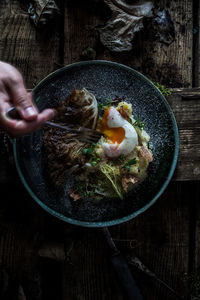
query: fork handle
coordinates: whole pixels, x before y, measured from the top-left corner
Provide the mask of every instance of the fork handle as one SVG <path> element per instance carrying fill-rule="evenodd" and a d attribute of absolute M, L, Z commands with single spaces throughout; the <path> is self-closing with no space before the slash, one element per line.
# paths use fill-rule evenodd
<path fill-rule="evenodd" d="M 77 130 L 74 130 L 69 127 L 58 124 L 53 122 L 47 121 L 43 124 L 46 126 L 57 128 L 70 132 L 75 133 L 77 133 Z M 6 114 L 7 116 L 8 117 L 12 119 L 20 120 L 22 119 L 20 115 L 16 109 L 15 107 L 11 107 L 7 112 Z"/>
<path fill-rule="evenodd" d="M 101 135 L 101 133 L 89 128 L 85 128 L 80 126 L 79 128 L 74 129 L 68 126 L 60 125 L 60 124 L 49 121 L 47 121 L 42 125 L 47 126 L 57 128 L 65 131 L 68 132 L 75 134 L 80 134 L 84 131 L 85 132 L 94 134 L 99 135 L 99 139 Z M 20 119 L 22 119 L 15 107 L 12 107 L 7 111 L 6 116 L 12 119 L 22 120 Z"/>

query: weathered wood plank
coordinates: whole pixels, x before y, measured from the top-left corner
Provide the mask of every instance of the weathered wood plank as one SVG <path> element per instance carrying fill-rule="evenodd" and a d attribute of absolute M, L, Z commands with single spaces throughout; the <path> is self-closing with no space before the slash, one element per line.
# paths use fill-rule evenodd
<path fill-rule="evenodd" d="M 3 197 L 1 197 L 0 210 L 0 269 L 6 270 L 9 277 L 8 284 L 6 288 L 5 295 L 0 294 L 3 299 L 9 299 L 8 295 L 12 292 L 13 294 L 11 298 L 16 299 L 19 284 L 22 285 L 26 293 L 27 297 L 33 298 L 38 300 L 42 299 L 39 296 L 41 287 L 39 280 L 37 281 L 39 273 L 38 264 L 38 260 L 35 249 L 39 246 L 40 234 L 35 227 L 36 223 L 34 220 L 38 215 L 34 215 L 34 202 L 32 208 L 32 209 L 27 197 L 27 193 L 23 191 L 23 188 L 21 184 L 17 185 L 12 184 L 12 188 L 6 185 L 0 185 Z M 16 291 L 12 290 L 12 282 L 16 287 Z M 29 213 L 29 209 L 31 209 L 31 214 Z M 17 194 L 21 196 L 16 197 Z"/>
<path fill-rule="evenodd" d="M 1 132 L 0 153 L 1 153 L 0 164 L 1 174 L 4 174 L 1 181 L 0 230 L 0 269 L 7 270 L 9 278 L 8 285 L 5 290 L 6 295 L 3 295 L 0 290 L 0 298 L 4 296 L 11 299 L 16 299 L 21 285 L 27 298 L 37 300 L 41 299 L 40 271 L 38 268 L 37 248 L 43 235 L 43 223 L 37 220 L 45 220 L 44 216 L 39 217 L 41 210 L 31 206 L 27 200 L 28 196 L 18 179 L 17 173 L 13 163 L 12 146 L 8 138 Z M 30 21 L 27 10 L 29 5 L 21 5 L 26 2 L 17 1 L 3 0 L 0 4 L 0 60 L 10 63 L 17 67 L 21 72 L 24 78 L 25 83 L 28 88 L 32 88 L 42 79 L 48 74 L 57 68 L 55 63 L 60 62 L 59 53 L 59 35 L 55 30 L 44 33 L 38 32 Z M 6 185 L 6 181 L 12 184 L 12 188 Z M 28 212 L 31 211 L 31 216 Z"/>
<path fill-rule="evenodd" d="M 180 294 L 186 297 L 188 293 L 188 282 L 185 278 L 185 273 L 189 277 L 188 271 L 189 259 L 189 227 L 190 213 L 188 209 L 190 192 L 187 185 L 183 186 L 179 183 L 171 183 L 164 194 L 152 208 L 132 221 L 110 228 L 113 237 L 117 246 L 125 256 L 138 256 L 144 264 L 149 267 L 151 271 L 155 272 L 159 278 L 163 280 Z M 64 278 L 64 289 L 63 299 L 100 299 L 127 299 L 123 293 L 122 287 L 109 263 L 109 256 L 108 247 L 102 234 L 99 230 L 79 229 L 79 235 L 73 235 L 74 242 L 68 253 L 68 255 L 63 272 Z M 175 299 L 174 295 L 168 290 L 136 269 L 130 266 L 131 271 L 136 280 L 145 299 L 151 300 L 160 299 L 166 300 Z"/>
<path fill-rule="evenodd" d="M 113 227 L 111 232 L 118 246 L 126 255 L 139 257 L 142 262 L 162 280 L 174 289 L 181 295 L 187 298 L 188 288 L 188 282 L 184 280 L 184 273 L 188 274 L 189 252 L 189 229 L 190 213 L 188 209 L 190 192 L 189 188 L 190 184 L 188 182 L 185 186 L 180 183 L 172 182 L 162 196 L 160 197 L 155 205 L 132 221 Z M 137 269 L 130 266 L 135 275 L 143 293 L 145 299 L 151 300 L 160 299 L 177 299 L 171 292 L 155 281 L 139 273 Z"/>
<path fill-rule="evenodd" d="M 193 0 L 187 1 L 172 1 L 162 0 L 156 3 L 160 9 L 165 9 L 169 12 L 175 28 L 175 40 L 169 45 L 164 44 L 151 37 L 151 30 L 150 32 L 146 29 L 136 35 L 133 41 L 133 50 L 127 54 L 117 55 L 111 53 L 108 58 L 128 65 L 136 69 L 142 73 L 152 78 L 156 81 L 161 83 L 168 87 L 192 87 L 192 76 L 193 66 L 192 62 L 193 56 L 193 36 L 192 32 L 193 24 L 192 12 L 193 4 Z"/>
<path fill-rule="evenodd" d="M 20 1 L 8 1 L 4 0 L 4 5 L 0 5 L 0 33 L 1 31 L 0 40 L 0 59 L 16 66 L 21 72 L 24 77 L 27 88 L 32 88 L 42 79 L 56 68 L 55 63 L 59 61 L 58 53 L 59 45 L 59 38 L 56 32 L 57 31 L 47 32 L 45 34 L 37 32 L 34 26 L 30 22 L 27 10 L 28 6 L 24 7 L 20 6 Z"/>
<path fill-rule="evenodd" d="M 190 237 L 191 241 L 190 254 L 191 258 L 190 259 L 190 266 L 191 274 L 189 278 L 191 285 L 191 299 L 200 299 L 199 277 L 200 279 L 200 260 L 199 256 L 200 250 L 200 203 L 199 205 L 200 186 L 198 182 L 194 187 L 192 193 L 191 202 L 191 232 Z M 200 4 L 198 0 L 193 0 L 194 28 L 193 30 L 194 34 L 194 41 L 193 45 L 194 51 L 193 56 L 194 54 L 193 61 L 193 86 L 200 86 Z"/>
<path fill-rule="evenodd" d="M 147 52 L 152 53 L 147 55 L 146 63 L 141 56 L 143 66 L 145 71 L 148 75 L 153 77 L 156 81 L 161 82 L 167 86 L 176 87 L 192 87 L 192 59 L 193 55 L 192 51 L 193 33 L 192 35 L 193 22 L 192 15 L 193 1 L 181 1 L 183 0 L 175 1 L 170 1 L 164 0 L 160 2 L 160 7 L 168 10 L 174 23 L 175 29 L 175 40 L 172 44 L 168 46 L 161 43 L 157 43 L 153 42 L 153 45 L 145 40 L 143 45 Z M 153 65 L 151 65 L 151 58 L 153 62 Z M 149 62 L 150 68 L 148 67 Z M 147 64 L 147 68 L 145 65 Z"/>
<path fill-rule="evenodd" d="M 192 215 L 191 222 L 193 226 L 191 232 L 191 240 L 194 246 L 190 248 L 191 256 L 191 260 L 190 264 L 191 274 L 190 278 L 191 284 L 191 292 L 192 296 L 191 299 L 199 299 L 200 297 L 199 278 L 200 280 L 200 259 L 199 255 L 200 251 L 200 202 L 199 204 L 200 186 L 198 182 L 193 190 L 192 197 L 193 199 L 195 194 L 196 201 L 192 200 Z M 195 37 L 194 50 L 195 57 L 194 62 L 194 85 L 200 86 L 200 4 L 198 0 L 194 0 L 195 19 L 194 26 Z"/>
<path fill-rule="evenodd" d="M 93 1 L 73 1 L 69 0 L 64 2 L 64 57 L 64 63 L 65 65 L 85 59 L 93 59 L 86 54 L 83 58 L 82 55 L 83 51 L 89 47 L 94 49 L 98 52 L 97 46 L 98 40 L 98 33 L 96 28 L 99 24 L 103 24 L 102 16 L 102 12 L 104 8 L 103 3 L 99 5 Z M 96 56 L 94 53 L 94 59 Z M 106 10 L 104 10 L 105 15 Z M 96 11 L 98 8 L 98 12 Z"/>
<path fill-rule="evenodd" d="M 179 130 L 179 139 L 180 143 L 179 148 L 180 148 L 179 153 L 178 162 L 174 177 L 175 180 L 188 180 L 190 177 L 190 180 L 200 180 L 200 159 L 199 161 L 200 153 L 200 144 L 199 140 L 200 130 L 200 89 L 197 88 L 193 90 L 181 89 L 175 89 L 172 95 L 167 97 L 167 99 L 175 115 L 177 122 Z"/>
<path fill-rule="evenodd" d="M 200 63 L 199 59 L 200 51 L 200 26 L 200 5 L 198 0 L 193 0 L 193 86 L 196 87 L 200 86 Z"/>
<path fill-rule="evenodd" d="M 74 240 L 73 246 L 68 253 L 68 258 L 66 261 L 63 271 L 64 282 L 63 283 L 63 299 L 85 299 L 89 300 L 96 299 L 94 300 L 110 299 L 125 300 L 126 298 L 123 293 L 122 288 L 119 284 L 116 275 L 111 266 L 109 261 L 109 257 L 106 244 L 102 233 L 97 229 L 79 229 L 79 235 Z"/>
<path fill-rule="evenodd" d="M 151 77 L 156 81 L 171 87 L 192 87 L 192 75 L 193 39 L 192 28 L 193 24 L 192 13 L 192 0 L 188 1 L 170 1 L 164 0 L 159 3 L 160 8 L 164 8 L 168 10 L 175 25 L 175 41 L 169 46 L 154 40 L 151 34 L 148 30 L 144 30 L 136 35 L 133 41 L 133 50 L 126 53 L 112 53 L 107 49 L 101 45 L 98 32 L 98 26 L 105 24 L 107 17 L 106 12 L 103 17 L 100 6 L 95 1 L 91 1 L 90 6 L 78 1 L 78 3 L 70 0 L 65 2 L 65 36 L 64 47 L 65 51 L 64 62 L 66 64 L 72 63 L 85 58 L 81 55 L 85 48 L 90 47 L 96 51 L 95 59 L 104 59 L 119 62 L 134 68 Z M 87 59 L 92 59 L 89 55 Z"/>
<path fill-rule="evenodd" d="M 193 246 L 190 251 L 191 251 L 191 274 L 190 279 L 192 286 L 191 285 L 192 297 L 193 295 L 192 300 L 196 298 L 197 299 L 199 299 L 200 297 L 199 278 L 200 280 L 200 259 L 199 255 L 200 251 L 200 204 L 199 200 L 200 190 L 200 184 L 196 183 L 193 190 L 192 197 L 192 210 L 193 214 L 192 216 L 194 220 L 193 223 L 193 227 L 191 232 L 192 238 Z"/>
<path fill-rule="evenodd" d="M 117 245 L 124 255 L 137 255 L 142 261 L 146 265 L 160 277 L 181 294 L 186 296 L 188 292 L 184 274 L 190 278 L 188 271 L 189 231 L 191 183 L 183 184 L 174 182 L 170 184 L 163 195 L 152 208 L 134 220 L 117 226 L 110 229 Z M 40 240 L 59 240 L 58 235 L 63 236 L 63 231 L 61 222 L 48 216 L 34 203 L 26 198 L 27 194 L 19 187 L 12 190 L 7 194 L 8 198 L 1 202 L 1 209 L 4 204 L 4 210 L 1 219 L 0 261 L 3 266 L 12 270 L 19 280 L 28 275 L 27 284 L 33 280 L 31 273 L 37 260 L 36 253 Z M 66 248 L 67 257 L 63 271 L 63 299 L 112 299 L 113 295 L 117 299 L 126 299 L 122 292 L 121 287 L 109 263 L 108 249 L 102 234 L 99 230 L 83 229 L 66 225 L 71 233 L 66 233 L 64 240 L 70 235 L 72 246 Z M 174 299 L 170 292 L 155 282 L 142 275 L 138 271 L 131 267 L 132 271 L 143 294 L 145 299 L 151 300 L 160 299 L 166 300 Z M 21 201 L 17 203 L 15 198 L 16 190 L 22 195 Z M 20 263 L 22 268 L 17 269 Z M 43 276 L 45 276 L 45 270 L 43 270 Z"/>
<path fill-rule="evenodd" d="M 200 4 L 198 0 L 196 0 L 197 6 L 197 15 L 198 19 L 197 26 L 198 35 L 197 40 L 198 45 L 196 59 L 198 66 L 198 75 L 196 81 L 197 79 L 197 86 L 200 86 Z"/>
<path fill-rule="evenodd" d="M 30 197 L 20 182 L 13 184 L 11 189 L 9 185 L 0 185 L 0 190 L 3 195 L 0 202 L 0 297 L 5 300 L 12 299 L 20 300 L 17 297 L 19 286 L 23 288 L 26 299 L 35 300 L 48 300 L 50 296 L 54 299 L 62 300 L 59 296 L 61 294 L 62 286 L 58 279 L 62 274 L 61 270 L 58 265 L 53 262 L 48 261 L 48 269 L 46 265 L 47 262 L 39 257 L 38 252 L 43 242 L 54 240 L 59 241 L 61 235 L 63 238 L 63 223 L 49 215 L 36 204 Z M 6 273 L 7 283 L 6 281 L 4 294 L 1 289 L 3 286 L 1 272 Z M 50 289 L 47 284 L 51 285 Z M 9 296 L 11 292 L 13 296 Z M 53 273 L 58 271 L 58 274 Z"/>

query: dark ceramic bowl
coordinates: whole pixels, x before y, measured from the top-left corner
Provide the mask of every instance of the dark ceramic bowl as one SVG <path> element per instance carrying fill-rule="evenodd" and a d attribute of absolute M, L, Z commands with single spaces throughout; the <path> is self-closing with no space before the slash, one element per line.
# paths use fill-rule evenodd
<path fill-rule="evenodd" d="M 145 124 L 145 129 L 151 136 L 152 149 L 154 160 L 147 178 L 125 197 L 123 201 L 118 199 L 112 200 L 106 200 L 97 204 L 89 200 L 73 202 L 69 197 L 67 192 L 70 184 L 70 179 L 66 181 L 66 184 L 59 190 L 49 184 L 43 148 L 43 129 L 21 138 L 14 140 L 14 155 L 18 171 L 22 181 L 28 191 L 35 201 L 48 212 L 66 222 L 82 226 L 95 227 L 103 227 L 118 224 L 132 219 L 149 208 L 159 197 L 167 186 L 173 174 L 176 165 L 178 153 L 178 131 L 176 122 L 173 114 L 165 99 L 158 89 L 145 77 L 136 71 L 126 66 L 111 62 L 105 61 L 88 61 L 73 64 L 65 67 L 51 74 L 42 81 L 34 90 L 35 99 L 39 109 L 41 110 L 48 107 L 54 107 L 75 89 L 81 89 L 84 87 L 90 91 L 95 95 L 99 102 L 103 102 L 106 98 L 125 97 L 125 101 L 132 103 L 133 109 L 133 115 L 138 115 Z"/>

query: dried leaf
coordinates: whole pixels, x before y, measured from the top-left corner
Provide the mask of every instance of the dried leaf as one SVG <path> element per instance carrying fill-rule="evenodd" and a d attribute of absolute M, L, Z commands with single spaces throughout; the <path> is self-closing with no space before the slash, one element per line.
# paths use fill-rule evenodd
<path fill-rule="evenodd" d="M 27 299 L 24 292 L 23 287 L 20 285 L 19 287 L 17 300 L 27 300 Z"/>
<path fill-rule="evenodd" d="M 174 25 L 171 19 L 171 17 L 168 11 L 164 9 L 159 11 L 153 21 L 153 29 L 155 33 L 155 38 L 159 39 L 159 41 L 168 45 L 169 45 L 174 41 L 175 37 L 175 30 Z"/>
<path fill-rule="evenodd" d="M 100 38 L 102 43 L 108 48 L 112 51 L 119 52 L 132 50 L 132 41 L 136 32 L 140 31 L 143 27 L 143 21 L 144 17 L 152 17 L 153 2 L 149 1 L 133 1 L 133 3 L 128 3 L 124 0 L 103 0 L 109 6 L 112 11 L 112 17 L 108 21 L 104 27 L 100 29 Z"/>
<path fill-rule="evenodd" d="M 60 12 L 54 0 L 33 0 L 32 2 L 34 3 L 30 4 L 29 10 L 28 10 L 30 18 L 37 27 L 41 29 L 51 22 L 58 16 Z"/>
<path fill-rule="evenodd" d="M 43 245 L 38 252 L 38 253 L 41 257 L 50 258 L 57 261 L 64 261 L 65 259 L 65 255 L 64 246 L 63 244 L 53 243 L 49 243 L 44 245 Z"/>
<path fill-rule="evenodd" d="M 163 286 L 167 288 L 172 293 L 178 298 L 176 299 L 181 299 L 183 300 L 184 298 L 165 282 L 158 277 L 157 276 L 154 272 L 153 272 L 147 267 L 143 264 L 143 263 L 138 257 L 134 256 L 126 256 L 128 264 L 133 266 L 140 270 L 141 271 L 148 276 L 155 279 L 157 281 Z"/>

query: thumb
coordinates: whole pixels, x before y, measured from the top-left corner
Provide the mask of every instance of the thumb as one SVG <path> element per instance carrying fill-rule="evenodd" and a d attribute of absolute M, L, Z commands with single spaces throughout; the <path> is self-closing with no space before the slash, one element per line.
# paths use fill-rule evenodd
<path fill-rule="evenodd" d="M 27 92 L 25 88 L 22 80 L 18 80 L 20 81 L 15 82 L 15 84 L 10 85 L 9 88 L 11 95 L 12 99 L 11 100 L 14 106 L 17 110 L 22 118 L 28 121 L 30 120 L 31 121 L 36 119 L 38 114 L 37 108 L 35 106 L 30 93 Z"/>

